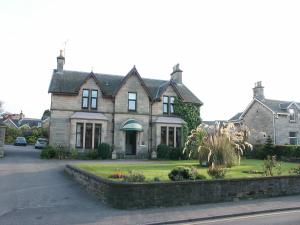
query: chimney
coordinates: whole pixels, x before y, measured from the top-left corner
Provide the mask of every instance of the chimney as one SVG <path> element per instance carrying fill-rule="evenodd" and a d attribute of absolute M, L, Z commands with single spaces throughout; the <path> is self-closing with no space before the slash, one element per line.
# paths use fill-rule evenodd
<path fill-rule="evenodd" d="M 62 73 L 63 71 L 63 67 L 65 63 L 65 57 L 63 55 L 63 50 L 60 50 L 60 54 L 57 58 L 57 72 L 58 72 Z"/>
<path fill-rule="evenodd" d="M 265 99 L 264 94 L 264 86 L 263 88 L 262 83 L 263 82 L 259 81 L 255 83 L 255 87 L 253 89 L 253 98 L 255 98 L 261 101 L 263 101 Z"/>
<path fill-rule="evenodd" d="M 182 73 L 183 71 L 179 68 L 179 64 L 176 64 L 173 68 L 173 72 L 171 74 L 171 80 L 172 80 L 179 84 L 182 84 Z"/>

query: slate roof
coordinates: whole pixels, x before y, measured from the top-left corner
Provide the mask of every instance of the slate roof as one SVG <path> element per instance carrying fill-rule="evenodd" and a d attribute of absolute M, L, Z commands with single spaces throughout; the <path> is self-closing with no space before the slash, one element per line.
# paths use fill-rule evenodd
<path fill-rule="evenodd" d="M 287 108 L 292 102 L 293 104 L 293 101 L 285 101 L 279 100 L 265 99 L 265 100 L 261 102 L 263 103 L 267 106 L 273 111 L 276 113 L 287 113 Z M 298 106 L 299 108 L 300 104 L 300 103 L 295 102 Z"/>
<path fill-rule="evenodd" d="M 65 70 L 61 73 L 57 73 L 54 69 L 48 92 L 50 93 L 76 95 L 80 89 L 81 85 L 90 77 L 93 77 L 96 81 L 105 97 L 113 97 L 116 92 L 120 86 L 125 76 L 106 74 L 96 73 L 92 73 L 73 71 L 69 71 Z M 146 78 L 142 78 L 149 93 L 150 97 L 154 100 L 160 99 L 161 95 L 168 85 L 172 85 L 174 88 L 182 98 L 184 102 L 188 102 L 195 103 L 200 105 L 204 104 L 183 84 L 178 84 L 174 81 L 153 79 Z"/>
<path fill-rule="evenodd" d="M 238 113 L 228 120 L 231 121 L 239 120 L 239 119 L 243 112 L 240 112 Z"/>
<path fill-rule="evenodd" d="M 258 100 L 270 109 L 275 113 L 288 113 L 288 107 L 293 103 L 295 103 L 299 109 L 300 105 L 300 103 L 299 103 L 292 101 L 275 100 L 271 99 L 265 99 L 263 100 Z M 242 118 L 240 118 L 243 113 L 244 112 L 239 112 L 231 118 L 230 117 L 229 121 L 235 121 L 240 119 Z"/>
<path fill-rule="evenodd" d="M 20 120 L 15 124 L 19 126 L 17 127 L 20 127 L 27 124 L 28 125 L 31 127 L 36 126 L 38 126 L 40 123 L 40 126 L 42 121 L 39 119 L 23 118 L 25 119 Z"/>

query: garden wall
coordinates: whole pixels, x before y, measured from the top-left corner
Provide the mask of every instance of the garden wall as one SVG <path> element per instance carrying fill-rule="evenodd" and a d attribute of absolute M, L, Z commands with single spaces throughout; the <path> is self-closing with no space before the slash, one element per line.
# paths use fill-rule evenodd
<path fill-rule="evenodd" d="M 241 199 L 263 198 L 287 195 L 300 194 L 300 176 L 285 176 L 236 179 L 214 180 L 185 181 L 175 182 L 171 181 L 167 182 L 135 183 L 117 182 L 102 178 L 70 165 L 66 165 L 65 171 L 81 184 L 85 186 L 88 191 L 93 193 L 103 202 L 111 207 L 124 209 L 131 208 L 142 208 L 168 206 L 174 206 L 194 204 L 230 201 Z"/>

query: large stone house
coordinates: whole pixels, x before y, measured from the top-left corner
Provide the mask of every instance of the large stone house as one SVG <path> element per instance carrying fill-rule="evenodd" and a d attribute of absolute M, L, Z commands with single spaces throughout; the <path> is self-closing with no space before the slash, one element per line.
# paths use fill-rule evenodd
<path fill-rule="evenodd" d="M 161 143 L 176 147 L 181 145 L 182 125 L 186 122 L 175 116 L 173 106 L 174 98 L 178 97 L 185 102 L 190 102 L 194 103 L 200 107 L 202 103 L 182 82 L 182 72 L 177 64 L 173 69 L 170 80 L 161 80 L 142 78 L 134 66 L 126 76 L 113 75 L 90 72 L 67 71 L 63 69 L 65 59 L 61 51 L 60 55 L 57 59 L 57 69 L 54 70 L 49 88 L 51 95 L 50 144 L 54 146 L 58 144 L 62 145 L 68 148 L 75 148 L 83 151 L 86 149 L 95 149 L 100 143 L 104 142 L 113 146 L 113 158 L 147 158 L 150 153 L 155 156 L 155 148 Z"/>
<path fill-rule="evenodd" d="M 250 130 L 250 139 L 249 141 L 253 144 L 261 144 L 265 143 L 267 137 L 270 136 L 274 142 L 274 144 L 282 145 L 286 144 L 290 144 L 294 145 L 299 144 L 300 122 L 300 103 L 292 101 L 286 101 L 266 99 L 264 95 L 264 88 L 261 83 L 262 82 L 257 82 L 253 90 L 253 99 L 247 107 L 243 112 L 237 114 L 232 118 L 229 121 L 239 124 L 244 124 L 248 126 Z"/>

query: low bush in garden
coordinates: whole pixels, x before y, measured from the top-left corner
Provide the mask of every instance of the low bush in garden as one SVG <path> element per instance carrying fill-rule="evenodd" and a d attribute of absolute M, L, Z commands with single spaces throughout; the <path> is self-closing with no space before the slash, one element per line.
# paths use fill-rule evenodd
<path fill-rule="evenodd" d="M 300 166 L 299 164 L 297 168 L 293 168 L 288 172 L 291 174 L 293 174 L 300 175 Z"/>
<path fill-rule="evenodd" d="M 189 168 L 191 167 L 178 166 L 171 170 L 171 171 L 168 175 L 169 179 L 173 181 L 190 180 L 194 180 L 205 179 L 207 178 L 203 175 L 199 174 L 196 168 L 194 167 Z"/>
<path fill-rule="evenodd" d="M 128 175 L 125 176 L 123 180 L 126 182 L 143 182 L 145 181 L 145 177 L 143 173 L 141 172 L 136 171 L 132 170 L 130 171 L 129 171 Z"/>
<path fill-rule="evenodd" d="M 266 160 L 264 160 L 263 167 L 263 175 L 266 176 L 273 176 L 274 174 L 274 170 L 276 170 L 277 174 L 277 175 L 281 175 L 282 172 L 281 163 L 276 160 L 276 156 L 272 156 L 268 155 Z"/>
<path fill-rule="evenodd" d="M 50 146 L 48 146 L 41 150 L 40 157 L 43 159 L 50 159 L 57 158 L 57 150 L 53 147 L 49 145 Z"/>
<path fill-rule="evenodd" d="M 98 156 L 102 159 L 111 159 L 112 155 L 112 153 L 110 145 L 106 143 L 101 143 L 98 147 Z"/>
<path fill-rule="evenodd" d="M 162 144 L 160 144 L 159 146 L 158 144 L 157 151 L 157 158 L 160 159 L 169 159 L 170 147 L 166 145 Z"/>
<path fill-rule="evenodd" d="M 125 178 L 125 174 L 121 171 L 117 170 L 117 171 L 109 176 L 109 178 L 116 179 L 124 179 Z"/>
<path fill-rule="evenodd" d="M 211 165 L 207 171 L 208 175 L 214 179 L 221 179 L 225 178 L 226 172 L 227 172 L 225 168 L 220 166 L 216 166 L 212 167 Z"/>

